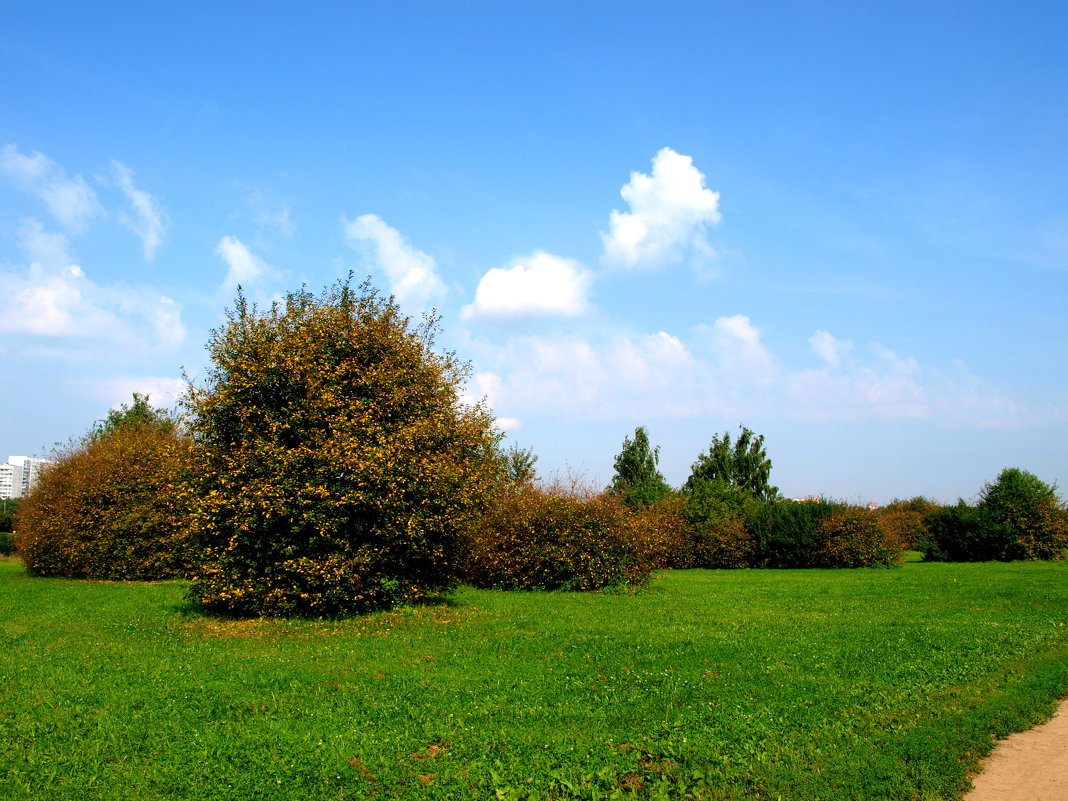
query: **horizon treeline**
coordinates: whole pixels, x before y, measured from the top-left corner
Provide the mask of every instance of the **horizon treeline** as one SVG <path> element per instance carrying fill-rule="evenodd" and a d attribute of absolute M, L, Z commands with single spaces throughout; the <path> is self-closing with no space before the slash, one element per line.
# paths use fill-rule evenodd
<path fill-rule="evenodd" d="M 895 567 L 912 550 L 927 560 L 1058 559 L 1068 544 L 1068 517 L 1054 487 L 1019 468 L 1007 468 L 980 492 L 979 502 L 943 506 L 920 497 L 873 509 L 824 498 L 799 502 L 785 499 L 771 481 L 772 467 L 764 437 L 741 425 L 738 436 L 714 435 L 682 486 L 673 489 L 659 471 L 659 452 L 641 425 L 624 440 L 608 487 L 538 478 L 532 450 L 505 447 L 486 404 L 465 405 L 459 398 L 471 367 L 436 346 L 438 319 L 432 314 L 416 324 L 367 282 L 353 287 L 350 277 L 314 295 L 305 288 L 262 310 L 241 295 L 207 344 L 212 366 L 202 385 L 190 385 L 179 412 L 157 410 L 139 393 L 62 450 L 19 506 L 14 546 L 32 575 L 106 579 L 190 579 L 189 597 L 208 612 L 245 616 L 340 616 L 446 596 L 460 582 L 505 589 L 598 590 L 639 586 L 660 568 L 824 568 Z"/>

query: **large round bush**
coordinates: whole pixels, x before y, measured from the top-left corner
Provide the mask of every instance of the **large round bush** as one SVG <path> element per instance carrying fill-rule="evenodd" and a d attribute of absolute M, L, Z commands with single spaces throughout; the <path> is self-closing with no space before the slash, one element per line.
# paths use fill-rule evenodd
<path fill-rule="evenodd" d="M 498 471 L 492 418 L 482 406 L 464 406 L 458 395 L 468 369 L 451 355 L 434 351 L 435 319 L 418 328 L 366 283 L 355 290 L 344 282 L 317 296 L 303 289 L 263 312 L 240 297 L 225 323 L 209 340 L 211 367 L 204 385 L 191 388 L 187 402 L 196 449 L 194 532 L 205 559 L 190 592 L 207 609 L 231 614 L 332 616 L 385 607 L 447 591 L 456 581 L 462 532 Z"/>
<path fill-rule="evenodd" d="M 32 575 L 119 580 L 150 580 L 183 577 L 189 573 L 195 558 L 188 537 L 188 506 L 184 479 L 189 463 L 189 444 L 168 420 L 153 418 L 125 422 L 112 428 L 102 428 L 57 456 L 19 506 L 15 547 Z"/>

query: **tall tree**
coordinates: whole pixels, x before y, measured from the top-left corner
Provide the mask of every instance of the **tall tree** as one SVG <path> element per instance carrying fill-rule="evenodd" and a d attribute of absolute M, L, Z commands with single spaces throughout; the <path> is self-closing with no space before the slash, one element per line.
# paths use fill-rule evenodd
<path fill-rule="evenodd" d="M 615 471 L 609 490 L 622 496 L 624 503 L 629 505 L 638 504 L 649 505 L 669 494 L 672 490 L 658 469 L 659 457 L 659 448 L 652 448 L 646 430 L 642 425 L 635 429 L 634 439 L 625 438 L 621 452 L 615 457 L 614 465 Z"/>
<path fill-rule="evenodd" d="M 766 453 L 763 435 L 758 435 L 743 425 L 737 440 L 732 440 L 728 431 L 722 437 L 714 436 L 707 453 L 702 453 L 693 465 L 684 489 L 691 492 L 699 483 L 716 484 L 741 489 L 762 500 L 774 498 L 778 495 L 778 488 L 770 484 L 771 462 Z"/>

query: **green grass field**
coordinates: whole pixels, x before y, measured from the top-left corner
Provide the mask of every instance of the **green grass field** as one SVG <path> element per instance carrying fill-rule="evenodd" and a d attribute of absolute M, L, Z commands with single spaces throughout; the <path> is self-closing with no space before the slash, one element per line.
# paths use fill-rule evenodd
<path fill-rule="evenodd" d="M 1048 718 L 1056 698 L 1068 694 L 1068 565 L 1059 563 L 945 565 L 910 563 L 897 570 L 665 572 L 638 594 L 503 593 L 462 589 L 452 602 L 339 622 L 235 621 L 203 618 L 184 603 L 184 583 L 118 584 L 29 579 L 13 558 L 0 560 L 0 797 L 26 799 L 492 799 L 496 798 L 937 799 L 961 797 L 970 772 L 999 736 Z"/>

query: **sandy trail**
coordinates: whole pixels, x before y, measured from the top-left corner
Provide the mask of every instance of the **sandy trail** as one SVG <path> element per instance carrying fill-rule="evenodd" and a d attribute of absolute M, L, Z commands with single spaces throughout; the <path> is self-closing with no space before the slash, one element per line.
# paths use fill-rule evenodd
<path fill-rule="evenodd" d="M 1030 730 L 1012 735 L 998 743 L 991 755 L 982 764 L 981 773 L 975 777 L 973 790 L 965 797 L 965 801 L 1068 801 L 1068 699 L 1061 702 L 1056 714 L 1049 722 Z"/>

